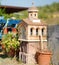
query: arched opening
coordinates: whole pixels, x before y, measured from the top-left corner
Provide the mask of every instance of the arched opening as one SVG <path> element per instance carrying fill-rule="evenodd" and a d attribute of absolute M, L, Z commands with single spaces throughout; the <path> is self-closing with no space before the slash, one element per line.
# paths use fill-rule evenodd
<path fill-rule="evenodd" d="M 36 30 L 36 35 L 38 35 L 38 27 Z"/>
<path fill-rule="evenodd" d="M 26 39 L 26 30 L 25 26 L 22 26 L 20 33 L 22 39 Z"/>
<path fill-rule="evenodd" d="M 42 28 L 42 35 L 44 35 L 44 30 L 46 29 Z"/>
<path fill-rule="evenodd" d="M 31 28 L 30 31 L 30 35 L 33 35 L 33 28 Z"/>

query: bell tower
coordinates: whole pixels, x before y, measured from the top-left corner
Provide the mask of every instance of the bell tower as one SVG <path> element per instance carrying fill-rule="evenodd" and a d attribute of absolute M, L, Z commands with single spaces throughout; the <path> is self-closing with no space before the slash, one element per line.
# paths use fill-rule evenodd
<path fill-rule="evenodd" d="M 38 17 L 38 10 L 34 5 L 33 7 L 34 3 L 32 3 L 32 7 L 31 7 L 28 9 L 29 19 L 37 19 Z"/>

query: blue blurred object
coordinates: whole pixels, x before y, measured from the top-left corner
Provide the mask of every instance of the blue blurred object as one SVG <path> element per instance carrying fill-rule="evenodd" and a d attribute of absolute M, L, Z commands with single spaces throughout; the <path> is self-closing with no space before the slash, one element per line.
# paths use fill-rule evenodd
<path fill-rule="evenodd" d="M 3 28 L 7 27 L 11 27 L 16 28 L 17 27 L 17 23 L 18 25 L 21 21 L 22 20 L 18 20 L 14 19 L 16 20 L 12 19 L 8 19 L 6 20 L 2 17 L 0 17 L 0 39 L 2 39 L 3 34 L 4 36 L 3 32 Z"/>
<path fill-rule="evenodd" d="M 17 24 L 21 22 L 21 20 L 18 20 L 10 19 L 7 26 L 16 27 Z"/>
<path fill-rule="evenodd" d="M 16 20 L 10 19 L 8 25 L 17 24 L 22 20 Z"/>
<path fill-rule="evenodd" d="M 0 39 L 2 39 L 2 33 L 0 33 Z"/>
<path fill-rule="evenodd" d="M 0 39 L 2 39 L 2 30 L 0 30 Z"/>
<path fill-rule="evenodd" d="M 6 20 L 2 19 L 0 19 L 0 23 L 6 23 Z"/>

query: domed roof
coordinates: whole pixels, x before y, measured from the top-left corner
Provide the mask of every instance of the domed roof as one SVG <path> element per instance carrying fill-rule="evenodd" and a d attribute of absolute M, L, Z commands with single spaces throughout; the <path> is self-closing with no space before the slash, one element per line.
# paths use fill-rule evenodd
<path fill-rule="evenodd" d="M 38 11 L 38 8 L 33 6 L 29 8 L 28 11 Z"/>

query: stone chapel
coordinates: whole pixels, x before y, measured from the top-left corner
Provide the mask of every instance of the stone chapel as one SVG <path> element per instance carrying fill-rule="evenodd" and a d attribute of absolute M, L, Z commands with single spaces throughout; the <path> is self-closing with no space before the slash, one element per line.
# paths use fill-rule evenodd
<path fill-rule="evenodd" d="M 46 24 L 42 22 L 42 20 L 38 18 L 38 9 L 34 6 L 33 6 L 29 8 L 28 11 L 28 18 L 24 19 L 19 23 L 18 28 L 19 41 L 21 41 L 20 50 L 19 55 L 19 59 L 23 60 L 22 61 L 22 62 L 27 63 L 36 63 L 35 56 L 36 52 L 40 50 L 41 49 L 46 50 L 47 48 L 47 25 Z M 43 45 L 40 44 L 41 42 L 42 44 Z"/>

